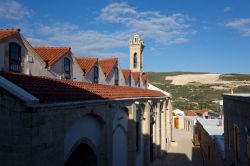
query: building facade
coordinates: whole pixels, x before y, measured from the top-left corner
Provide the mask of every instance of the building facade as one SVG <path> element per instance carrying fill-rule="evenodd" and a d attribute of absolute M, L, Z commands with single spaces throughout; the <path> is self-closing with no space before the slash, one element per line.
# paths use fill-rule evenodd
<path fill-rule="evenodd" d="M 90 58 L 76 58 L 69 47 L 32 47 L 21 34 L 19 29 L 0 30 L 0 141 L 0 166 L 13 166 L 20 165 L 27 166 L 62 165 L 73 166 L 77 165 L 104 166 L 134 166 L 147 166 L 167 152 L 172 140 L 172 130 L 171 126 L 172 114 L 172 108 L 171 95 L 162 91 L 148 89 L 146 75 L 142 73 L 143 63 L 143 41 L 135 34 L 129 48 L 133 53 L 134 59 L 133 63 L 136 63 L 127 75 L 122 71 L 117 58 L 102 59 Z"/>
<path fill-rule="evenodd" d="M 0 127 L 0 165 L 5 166 L 11 165 L 12 166 L 18 165 L 29 166 L 49 165 L 53 166 L 62 165 L 77 165 L 82 164 L 104 166 L 108 165 L 112 166 L 123 165 L 135 166 L 149 165 L 156 159 L 166 153 L 171 141 L 172 132 L 170 122 L 172 109 L 171 98 L 160 92 L 145 89 L 83 83 L 67 80 L 52 79 L 52 78 L 9 73 L 3 72 L 0 77 L 0 116 L 1 120 Z"/>
<path fill-rule="evenodd" d="M 239 166 L 248 165 L 250 164 L 250 130 L 250 116 L 249 112 L 250 108 L 250 95 L 248 94 L 224 94 L 223 97 L 225 126 L 225 149 L 226 161 L 226 165 L 235 165 Z"/>
<path fill-rule="evenodd" d="M 24 38 L 20 32 L 20 29 L 0 29 L 0 70 L 19 73 L 36 76 L 45 76 L 60 79 L 67 79 L 82 82 L 89 82 L 108 85 L 127 86 L 145 88 L 147 88 L 147 76 L 142 72 L 143 66 L 143 42 L 136 33 L 130 41 L 130 59 L 134 56 L 134 61 L 129 63 L 135 63 L 129 69 L 136 73 L 136 80 L 130 79 L 130 84 L 124 77 L 118 58 L 99 59 L 95 58 L 77 58 L 71 51 L 71 47 L 58 47 L 36 46 L 31 46 L 28 41 Z"/>
<path fill-rule="evenodd" d="M 221 122 L 223 120 L 219 119 L 207 119 L 197 118 L 197 122 L 195 126 L 194 141 L 198 141 L 199 142 L 194 145 L 199 145 L 203 155 L 203 165 L 206 166 L 221 166 L 225 165 L 225 158 L 224 137 L 223 135 L 224 131 L 224 127 Z"/>

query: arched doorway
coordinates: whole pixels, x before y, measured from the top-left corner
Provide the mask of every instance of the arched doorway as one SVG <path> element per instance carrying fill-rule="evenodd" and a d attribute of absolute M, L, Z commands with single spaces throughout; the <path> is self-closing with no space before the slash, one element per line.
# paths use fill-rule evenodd
<path fill-rule="evenodd" d="M 97 160 L 96 156 L 94 152 L 89 145 L 85 144 L 86 143 L 81 143 L 81 144 L 77 146 L 75 150 L 73 151 L 65 165 L 68 166 L 97 166 Z"/>

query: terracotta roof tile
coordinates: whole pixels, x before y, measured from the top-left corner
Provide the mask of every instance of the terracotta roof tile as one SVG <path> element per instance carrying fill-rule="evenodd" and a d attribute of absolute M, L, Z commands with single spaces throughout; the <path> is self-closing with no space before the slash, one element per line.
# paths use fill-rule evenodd
<path fill-rule="evenodd" d="M 117 65 L 118 59 L 116 58 L 111 58 L 109 59 L 103 59 L 99 60 L 99 63 L 102 69 L 105 76 L 107 77 L 112 70 L 115 65 L 116 63 Z"/>
<path fill-rule="evenodd" d="M 85 71 L 85 72 L 87 75 L 98 61 L 98 59 L 96 58 L 76 58 L 77 61 L 82 70 Z"/>
<path fill-rule="evenodd" d="M 140 76 L 140 72 L 131 72 L 133 78 L 135 82 L 137 82 Z"/>
<path fill-rule="evenodd" d="M 123 69 L 122 72 L 125 79 L 126 82 L 131 74 L 131 70 L 127 69 Z"/>
<path fill-rule="evenodd" d="M 189 110 L 185 111 L 185 115 L 188 116 L 194 116 L 199 115 L 197 116 L 201 116 L 205 113 L 210 111 L 206 109 L 203 110 Z"/>
<path fill-rule="evenodd" d="M 76 82 L 68 80 L 64 80 L 54 79 L 46 77 L 32 76 L 20 74 L 3 72 L 5 73 L 0 74 L 2 76 L 39 99 L 41 103 L 42 102 L 68 101 L 86 100 L 101 99 L 114 99 L 123 98 L 146 97 L 162 97 L 166 95 L 158 91 L 136 88 L 132 88 L 128 87 L 107 85 L 95 84 L 80 82 Z"/>
<path fill-rule="evenodd" d="M 188 116 L 196 116 L 196 113 L 192 110 L 187 110 L 186 112 L 185 110 L 185 115 Z"/>
<path fill-rule="evenodd" d="M 20 29 L 0 29 L 0 40 L 4 39 L 10 36 L 15 35 L 15 34 L 20 32 Z"/>
<path fill-rule="evenodd" d="M 33 47 L 45 62 L 47 61 L 49 66 L 53 65 L 56 62 L 64 55 L 71 50 L 71 48 L 61 47 Z"/>
<path fill-rule="evenodd" d="M 147 76 L 144 72 L 141 77 L 142 78 L 142 82 L 145 83 L 147 80 Z"/>

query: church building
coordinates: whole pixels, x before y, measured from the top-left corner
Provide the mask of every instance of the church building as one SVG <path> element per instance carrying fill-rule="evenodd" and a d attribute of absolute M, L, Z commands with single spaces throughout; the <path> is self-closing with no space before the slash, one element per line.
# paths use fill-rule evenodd
<path fill-rule="evenodd" d="M 122 71 L 117 59 L 102 60 L 96 59 L 76 59 L 69 47 L 63 49 L 59 48 L 37 47 L 33 48 L 21 34 L 19 30 L 0 30 L 0 157 L 0 166 L 7 166 L 75 166 L 79 165 L 98 166 L 148 166 L 158 158 L 167 153 L 172 140 L 171 122 L 172 118 L 172 105 L 171 96 L 161 91 L 146 89 L 147 78 L 143 71 L 143 41 L 136 34 L 130 41 L 130 70 Z M 103 76 L 94 75 L 101 72 Z M 75 74 L 76 70 L 81 72 Z M 75 68 L 76 63 L 80 63 Z M 79 80 L 74 79 L 79 76 Z M 125 83 L 129 80 L 133 81 Z"/>

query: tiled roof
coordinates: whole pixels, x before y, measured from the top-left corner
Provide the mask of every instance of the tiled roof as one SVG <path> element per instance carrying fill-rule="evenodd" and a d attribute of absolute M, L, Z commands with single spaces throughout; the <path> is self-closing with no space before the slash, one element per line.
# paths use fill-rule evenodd
<path fill-rule="evenodd" d="M 140 72 L 131 72 L 133 78 L 135 82 L 137 82 L 140 76 Z"/>
<path fill-rule="evenodd" d="M 0 40 L 1 40 L 8 37 L 20 32 L 20 29 L 0 29 Z"/>
<path fill-rule="evenodd" d="M 145 83 L 147 80 L 147 76 L 144 72 L 141 77 L 142 78 L 142 82 Z"/>
<path fill-rule="evenodd" d="M 192 110 L 187 110 L 186 112 L 185 110 L 185 115 L 188 116 L 196 116 L 196 113 Z"/>
<path fill-rule="evenodd" d="M 48 61 L 48 65 L 50 66 L 54 64 L 56 62 L 64 55 L 71 50 L 69 49 L 71 48 L 61 47 L 34 47 L 34 49 L 38 52 L 44 61 Z"/>
<path fill-rule="evenodd" d="M 126 82 L 131 74 L 131 70 L 127 69 L 123 69 L 122 72 L 125 79 Z"/>
<path fill-rule="evenodd" d="M 97 62 L 99 60 L 96 58 L 76 58 L 77 61 L 83 71 L 85 71 L 86 74 L 88 74 Z"/>
<path fill-rule="evenodd" d="M 185 111 L 185 115 L 188 116 L 196 116 L 197 115 L 201 116 L 205 113 L 210 111 L 206 109 L 202 110 L 189 110 Z"/>
<path fill-rule="evenodd" d="M 76 82 L 68 80 L 64 80 L 54 79 L 46 77 L 32 76 L 22 74 L 10 73 L 5 72 L 0 75 L 2 76 L 39 99 L 42 102 L 68 101 L 90 100 L 97 99 L 116 99 L 123 98 L 146 97 L 162 97 L 166 95 L 158 91 L 136 88 L 125 87 L 119 86 L 106 85 L 86 83 L 82 82 Z"/>
<path fill-rule="evenodd" d="M 111 58 L 109 59 L 103 59 L 99 60 L 99 63 L 102 69 L 105 76 L 107 77 L 112 70 L 115 65 L 116 63 L 117 65 L 118 59 L 116 58 Z"/>

